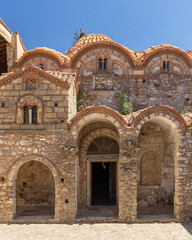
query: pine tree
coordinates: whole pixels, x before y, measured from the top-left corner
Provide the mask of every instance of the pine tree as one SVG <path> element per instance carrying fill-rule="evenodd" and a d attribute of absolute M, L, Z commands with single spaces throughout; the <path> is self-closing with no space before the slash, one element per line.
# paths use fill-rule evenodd
<path fill-rule="evenodd" d="M 80 29 L 80 32 L 77 31 L 79 30 L 76 30 L 73 38 L 74 39 L 73 44 L 75 45 L 78 40 L 82 37 L 86 35 L 84 31 L 84 29 L 83 31 L 81 27 Z"/>

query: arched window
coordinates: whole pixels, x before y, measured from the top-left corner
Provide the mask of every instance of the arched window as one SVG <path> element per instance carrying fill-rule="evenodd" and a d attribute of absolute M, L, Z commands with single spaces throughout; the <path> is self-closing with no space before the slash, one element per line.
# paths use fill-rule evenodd
<path fill-rule="evenodd" d="M 104 70 L 108 69 L 107 68 L 107 59 L 105 57 L 104 62 Z"/>
<path fill-rule="evenodd" d="M 170 68 L 169 61 L 163 61 L 163 72 L 165 73 L 169 72 Z"/>
<path fill-rule="evenodd" d="M 101 59 L 103 58 L 99 58 L 98 69 L 100 71 L 106 71 L 107 69 L 107 58 Z"/>
<path fill-rule="evenodd" d="M 103 136 L 95 139 L 93 141 L 89 146 L 87 154 L 119 154 L 119 146 L 117 142 L 113 139 L 108 137 Z"/>
<path fill-rule="evenodd" d="M 99 59 L 99 70 L 102 70 L 102 59 Z"/>
<path fill-rule="evenodd" d="M 24 124 L 29 124 L 29 107 L 28 106 L 24 106 L 24 122 L 23 120 Z"/>
<path fill-rule="evenodd" d="M 44 70 L 44 64 L 40 63 L 42 64 L 39 64 L 39 68 L 42 70 Z"/>
<path fill-rule="evenodd" d="M 42 100 L 32 95 L 26 95 L 22 97 L 21 97 L 18 102 L 17 105 L 17 113 L 16 120 L 18 124 L 24 124 L 22 123 L 29 124 L 41 124 L 43 120 L 42 116 L 43 114 L 43 106 L 41 101 Z"/>
<path fill-rule="evenodd" d="M 37 106 L 33 106 L 32 109 L 32 124 L 37 124 Z"/>
<path fill-rule="evenodd" d="M 36 124 L 38 123 L 37 118 L 37 110 L 38 110 L 37 106 L 33 106 L 32 108 L 27 107 L 29 106 L 24 106 L 23 111 L 23 123 L 26 124 Z"/>

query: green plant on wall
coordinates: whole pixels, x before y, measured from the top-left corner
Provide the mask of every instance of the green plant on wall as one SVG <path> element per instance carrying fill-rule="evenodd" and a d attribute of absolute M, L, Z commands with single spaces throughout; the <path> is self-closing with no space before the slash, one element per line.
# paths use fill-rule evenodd
<path fill-rule="evenodd" d="M 126 115 L 132 112 L 133 110 L 132 106 L 132 102 L 128 101 L 128 95 L 126 90 L 122 90 L 120 94 L 120 112 L 122 115 Z"/>
<path fill-rule="evenodd" d="M 79 90 L 77 96 L 77 112 L 80 112 L 84 107 L 84 103 L 82 99 L 83 94 L 81 90 Z"/>

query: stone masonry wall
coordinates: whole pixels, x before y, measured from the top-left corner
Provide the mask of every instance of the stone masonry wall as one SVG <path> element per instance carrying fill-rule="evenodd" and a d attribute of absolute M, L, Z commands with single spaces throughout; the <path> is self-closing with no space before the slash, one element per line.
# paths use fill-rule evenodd
<path fill-rule="evenodd" d="M 10 83 L 0 87 L 0 105 L 1 103 L 0 112 L 0 123 L 14 123 L 18 122 L 18 101 L 22 101 L 22 97 L 36 97 L 42 105 L 42 121 L 45 123 L 65 121 L 69 118 L 68 113 L 69 115 L 68 108 L 68 90 L 58 86 L 46 79 L 39 77 L 36 84 L 36 89 L 32 90 L 25 90 L 25 84 L 22 78 L 19 78 Z M 29 77 L 30 79 L 30 74 Z M 22 118 L 22 113 L 21 116 Z"/>
<path fill-rule="evenodd" d="M 25 207 L 38 206 L 48 206 L 50 211 L 52 209 L 53 213 L 54 211 L 55 199 L 55 181 L 52 173 L 46 165 L 41 163 L 37 161 L 29 161 L 21 166 L 19 169 L 16 180 L 16 212 L 19 208 L 21 210 L 19 211 L 25 210 Z"/>
<path fill-rule="evenodd" d="M 116 76 L 112 74 L 103 74 L 99 75 L 86 77 L 80 77 L 80 88 L 83 94 L 83 100 L 86 107 L 93 105 L 105 105 L 114 109 L 118 111 L 120 110 L 120 92 L 123 90 L 127 90 L 128 96 L 128 100 L 132 102 L 134 111 L 145 108 L 150 106 L 159 105 L 167 105 L 174 108 L 181 113 L 184 113 L 192 110 L 192 93 L 192 77 L 177 76 L 166 74 L 157 75 L 151 76 L 147 75 L 136 77 L 132 76 Z M 95 88 L 93 88 L 93 81 L 95 81 Z"/>
<path fill-rule="evenodd" d="M 152 123 L 145 123 L 140 131 L 139 140 L 140 149 L 138 168 L 138 190 L 137 194 L 138 208 L 140 211 L 144 211 L 150 207 L 162 207 L 173 206 L 174 192 L 174 152 L 175 148 L 173 143 L 172 134 L 169 129 L 162 129 L 159 125 Z"/>
<path fill-rule="evenodd" d="M 0 184 L 1 193 L 0 198 L 0 221 L 12 221 L 14 214 L 13 210 L 15 207 L 15 182 L 20 166 L 23 163 L 33 160 L 42 162 L 47 166 L 55 169 L 53 173 L 55 181 L 55 221 L 72 221 L 75 217 L 76 205 L 75 182 L 75 155 L 73 147 L 74 146 L 73 137 L 69 135 L 63 124 L 62 126 L 63 130 L 45 131 L 15 131 L 0 131 L 0 143 L 1 147 L 0 156 L 0 176 L 2 180 Z"/>

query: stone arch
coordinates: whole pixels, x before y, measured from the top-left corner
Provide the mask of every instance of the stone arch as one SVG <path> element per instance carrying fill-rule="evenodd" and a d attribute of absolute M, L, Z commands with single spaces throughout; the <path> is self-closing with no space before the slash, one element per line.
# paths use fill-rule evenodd
<path fill-rule="evenodd" d="M 100 48 L 104 48 L 104 49 L 108 48 L 109 49 L 114 50 L 120 53 L 126 58 L 132 68 L 135 64 L 135 60 L 133 56 L 131 55 L 133 54 L 132 51 L 127 48 L 124 47 L 114 42 L 94 42 L 96 43 L 91 43 L 84 46 L 79 49 L 78 50 L 72 57 L 70 62 L 72 67 L 76 67 L 80 58 L 89 51 L 92 50 Z"/>
<path fill-rule="evenodd" d="M 18 64 L 19 67 L 23 66 L 26 63 L 30 60 L 37 57 L 43 57 L 51 60 L 55 63 L 56 63 L 58 67 L 63 67 L 65 61 L 66 63 L 68 59 L 62 54 L 50 49 L 44 48 L 38 48 L 40 49 L 36 49 L 29 51 L 20 58 Z"/>
<path fill-rule="evenodd" d="M 161 161 L 161 168 L 162 184 L 158 187 L 155 188 L 156 193 L 155 194 L 155 201 L 151 196 L 152 187 L 146 187 L 137 185 L 141 191 L 137 193 L 141 201 L 140 195 L 141 196 L 149 193 L 150 196 L 147 203 L 150 204 L 156 203 L 159 204 L 159 196 L 166 196 L 163 201 L 170 203 L 170 212 L 174 211 L 176 218 L 179 214 L 179 196 L 180 192 L 177 178 L 179 175 L 179 161 L 182 154 L 182 144 L 180 139 L 184 138 L 185 133 L 187 126 L 186 122 L 183 118 L 178 112 L 171 108 L 166 106 L 156 106 L 143 110 L 134 120 L 133 118 L 132 123 L 135 127 L 134 136 L 136 140 L 141 148 L 138 154 L 138 172 L 139 170 L 139 165 L 143 154 L 149 151 L 158 151 L 159 155 L 159 161 Z M 149 133 L 148 139 L 148 143 L 145 139 L 145 130 L 143 133 L 143 127 L 148 127 L 153 128 L 160 128 L 154 132 L 154 139 Z M 146 195 L 144 201 L 145 202 L 140 201 L 138 206 L 143 206 L 146 210 Z M 141 143 L 138 139 L 141 134 L 143 139 Z M 167 177 L 163 177 L 164 173 L 168 174 Z M 159 139 L 162 134 L 162 140 Z M 165 182 L 169 179 L 169 182 Z M 155 205 L 158 207 L 161 205 Z M 145 193 L 143 195 L 142 191 Z M 138 174 L 139 177 L 139 171 Z"/>
<path fill-rule="evenodd" d="M 88 148 L 91 142 L 96 138 L 101 136 L 105 136 L 109 137 L 113 139 L 118 143 L 119 143 L 119 134 L 116 132 L 112 130 L 108 131 L 110 130 L 106 128 L 102 128 L 100 129 L 96 129 L 90 132 L 83 140 L 81 144 L 81 153 L 86 155 Z"/>
<path fill-rule="evenodd" d="M 154 47 L 148 50 L 148 52 L 145 56 L 143 60 L 145 68 L 147 66 L 152 59 L 158 56 L 165 54 L 169 54 L 177 56 L 179 58 L 181 58 L 188 67 L 189 68 L 191 67 L 192 63 L 192 61 L 189 55 L 184 51 L 176 47 L 169 45 L 168 46 L 164 45 L 161 45 Z"/>
<path fill-rule="evenodd" d="M 88 193 L 89 192 L 88 185 L 88 181 L 89 176 L 88 171 L 90 170 L 88 166 L 89 162 L 88 160 L 87 162 L 87 154 L 89 146 L 93 141 L 94 140 L 99 137 L 108 137 L 114 140 L 119 144 L 120 140 L 119 139 L 119 135 L 117 131 L 118 130 L 108 128 L 106 124 L 106 127 L 97 128 L 91 131 L 83 137 L 79 143 L 79 147 L 78 170 L 78 184 L 79 184 L 77 196 L 78 196 L 78 205 L 84 205 L 89 204 Z"/>
<path fill-rule="evenodd" d="M 79 60 L 75 70 L 78 74 L 79 78 L 83 76 L 89 76 L 95 73 L 102 73 L 103 71 L 98 69 L 98 65 L 99 59 L 103 59 L 101 60 L 107 59 L 107 68 L 104 72 L 110 73 L 108 74 L 114 73 L 118 75 L 124 75 L 131 74 L 132 72 L 131 66 L 130 64 L 124 56 L 120 54 L 116 51 L 111 51 L 110 49 L 106 48 L 104 52 L 102 48 L 97 48 L 99 49 L 94 49 L 89 51 L 82 56 Z"/>
<path fill-rule="evenodd" d="M 14 162 L 6 173 L 7 176 L 9 181 L 13 181 L 14 180 L 16 175 L 17 175 L 18 169 L 25 163 L 33 160 L 38 161 L 44 164 L 49 168 L 53 175 L 56 183 L 59 183 L 59 176 L 61 175 L 59 171 L 53 163 L 45 157 L 40 155 L 30 155 L 28 156 L 22 156 L 16 159 L 15 162 Z"/>
<path fill-rule="evenodd" d="M 151 59 L 145 67 L 145 74 L 149 74 L 156 75 L 167 73 L 174 74 L 189 74 L 189 67 L 182 58 L 172 53 L 161 53 L 163 54 L 156 55 Z M 163 68 L 163 64 L 165 61 L 165 65 L 166 69 Z M 167 64 L 169 65 L 168 69 L 166 68 Z M 176 70 L 175 68 L 177 68 L 177 72 Z"/>
<path fill-rule="evenodd" d="M 188 126 L 184 118 L 175 110 L 167 106 L 162 106 L 158 105 L 160 106 L 153 106 L 146 109 L 142 111 L 133 119 L 132 120 L 130 124 L 133 125 L 134 125 L 136 133 L 138 134 L 140 130 L 142 125 L 147 121 L 152 119 L 153 118 L 158 117 L 162 119 L 166 119 L 168 121 L 173 123 L 174 125 L 178 130 L 180 132 L 188 127 Z"/>
<path fill-rule="evenodd" d="M 38 155 L 31 155 L 27 156 L 24 156 L 19 158 L 12 164 L 10 168 L 7 172 L 7 176 L 8 185 L 12 186 L 13 196 L 12 201 L 12 209 L 13 217 L 15 217 L 16 211 L 16 181 L 19 170 L 23 165 L 32 161 L 38 162 L 41 163 L 48 168 L 53 177 L 54 181 L 55 188 L 55 216 L 58 215 L 57 209 L 58 209 L 59 204 L 57 200 L 59 194 L 58 190 L 59 180 L 59 175 L 60 175 L 56 167 L 46 158 L 42 156 Z"/>
<path fill-rule="evenodd" d="M 71 128 L 72 134 L 76 136 L 76 140 L 77 139 L 79 131 L 86 125 L 92 122 L 99 121 L 97 120 L 107 121 L 113 124 L 117 129 L 119 133 L 120 134 L 124 134 L 126 131 L 127 123 L 125 119 L 116 111 L 110 108 L 103 106 L 93 106 L 85 109 L 80 112 L 74 117 L 71 120 Z"/>

